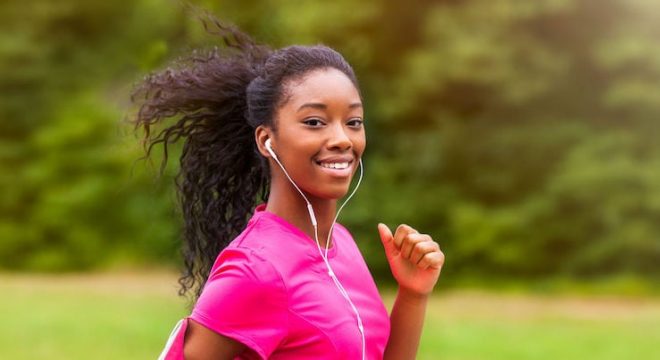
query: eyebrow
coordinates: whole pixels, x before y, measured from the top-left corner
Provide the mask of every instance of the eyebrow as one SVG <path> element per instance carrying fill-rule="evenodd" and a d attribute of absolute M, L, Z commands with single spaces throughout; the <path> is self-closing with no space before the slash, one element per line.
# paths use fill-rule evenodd
<path fill-rule="evenodd" d="M 298 112 L 305 108 L 313 108 L 323 110 L 327 109 L 326 105 L 322 103 L 306 103 L 304 104 L 298 108 L 297 112 Z M 351 103 L 349 106 L 350 109 L 361 107 L 362 107 L 362 103 L 357 102 L 359 103 Z"/>

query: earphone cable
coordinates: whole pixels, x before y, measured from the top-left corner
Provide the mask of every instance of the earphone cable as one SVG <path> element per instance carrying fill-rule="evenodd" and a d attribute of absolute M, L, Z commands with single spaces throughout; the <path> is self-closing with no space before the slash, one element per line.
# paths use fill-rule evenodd
<path fill-rule="evenodd" d="M 346 290 L 336 277 L 330 265 L 327 257 L 328 247 L 334 226 L 338 217 L 339 213 L 355 193 L 361 182 L 363 175 L 363 164 L 361 159 L 359 160 L 360 170 L 360 176 L 356 185 L 353 191 L 349 196 L 342 204 L 340 208 L 337 212 L 329 231 L 325 249 L 325 254 L 323 254 L 318 237 L 318 227 L 313 208 L 310 202 L 301 190 L 291 178 L 286 170 L 267 143 L 266 147 L 283 171 L 285 175 L 291 183 L 301 195 L 307 204 L 309 214 L 314 230 L 315 240 L 317 244 L 317 248 L 321 257 L 327 266 L 329 275 L 342 295 L 349 303 L 356 315 L 359 330 L 361 335 L 362 349 L 362 359 L 365 359 L 366 342 L 362 320 L 356 307 L 351 300 Z"/>

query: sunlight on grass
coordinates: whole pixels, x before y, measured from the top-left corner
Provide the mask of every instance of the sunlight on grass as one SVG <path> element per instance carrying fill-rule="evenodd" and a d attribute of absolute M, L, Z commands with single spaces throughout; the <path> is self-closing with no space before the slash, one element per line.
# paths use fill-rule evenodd
<path fill-rule="evenodd" d="M 652 298 L 632 298 L 525 295 L 475 291 L 454 291 L 434 295 L 428 309 L 426 323 L 418 359 L 602 359 L 653 358 L 660 340 L 660 301 Z M 0 336 L 1 359 L 84 359 L 152 359 L 156 357 L 177 320 L 186 314 L 185 302 L 176 295 L 176 280 L 171 274 L 133 274 L 45 276 L 27 275 L 0 275 L 0 289 L 5 295 L 0 302 L 4 311 L 5 325 Z M 384 291 L 384 299 L 389 309 L 393 302 L 393 291 Z"/>

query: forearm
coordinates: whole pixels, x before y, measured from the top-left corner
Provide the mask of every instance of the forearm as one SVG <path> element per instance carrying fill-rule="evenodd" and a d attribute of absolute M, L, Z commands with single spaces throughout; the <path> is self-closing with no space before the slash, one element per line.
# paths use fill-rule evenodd
<path fill-rule="evenodd" d="M 403 290 L 399 289 L 390 316 L 391 327 L 389 339 L 385 350 L 384 357 L 385 360 L 395 359 L 400 360 L 415 359 L 422 331 L 428 299 L 428 295 L 418 295 L 409 293 Z"/>

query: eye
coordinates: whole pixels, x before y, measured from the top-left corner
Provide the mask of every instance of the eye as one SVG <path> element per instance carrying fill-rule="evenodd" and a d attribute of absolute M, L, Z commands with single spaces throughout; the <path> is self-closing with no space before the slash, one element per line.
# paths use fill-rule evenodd
<path fill-rule="evenodd" d="M 357 128 L 361 127 L 363 124 L 363 120 L 359 119 L 351 119 L 348 123 L 349 126 Z"/>
<path fill-rule="evenodd" d="M 310 119 L 307 119 L 303 121 L 303 123 L 312 127 L 318 127 L 324 124 L 323 123 L 320 119 L 319 119 L 314 118 Z"/>

